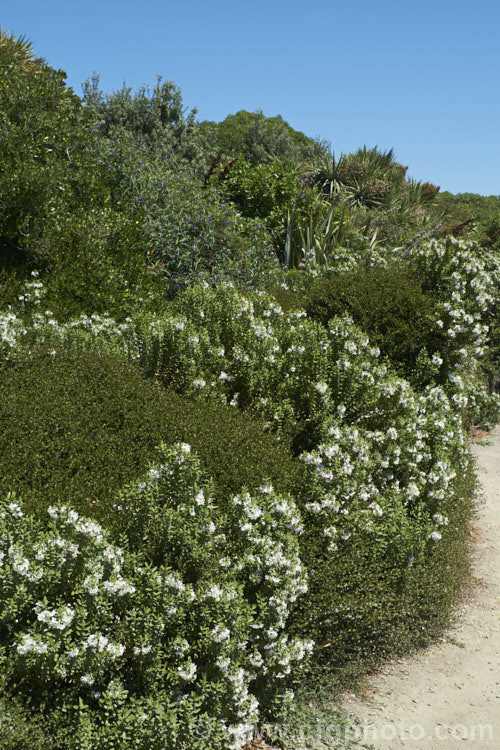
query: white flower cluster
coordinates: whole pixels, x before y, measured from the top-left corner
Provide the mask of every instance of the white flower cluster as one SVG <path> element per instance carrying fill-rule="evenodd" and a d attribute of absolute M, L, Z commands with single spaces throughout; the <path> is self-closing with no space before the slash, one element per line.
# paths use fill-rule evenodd
<path fill-rule="evenodd" d="M 35 607 L 35 611 L 37 615 L 37 620 L 51 629 L 62 630 L 66 629 L 72 622 L 75 614 L 74 609 L 71 605 L 64 605 L 57 609 L 42 609 L 43 605 L 40 601 Z"/>

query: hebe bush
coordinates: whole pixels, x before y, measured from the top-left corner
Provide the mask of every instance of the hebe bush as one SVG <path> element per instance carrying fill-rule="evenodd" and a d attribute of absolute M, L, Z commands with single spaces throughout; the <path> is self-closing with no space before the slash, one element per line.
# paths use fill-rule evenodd
<path fill-rule="evenodd" d="M 294 618 L 294 632 L 311 634 L 318 641 L 317 661 L 328 660 L 338 668 L 387 653 L 388 644 L 410 643 L 412 609 L 422 614 L 422 621 L 443 622 L 449 590 L 455 590 L 461 574 L 458 566 L 432 565 L 434 559 L 446 560 L 448 552 L 455 548 L 457 560 L 465 553 L 448 529 L 465 527 L 470 509 L 470 496 L 462 496 L 467 469 L 461 425 L 463 410 L 462 391 L 451 378 L 443 387 L 433 383 L 416 392 L 407 381 L 394 376 L 380 360 L 380 351 L 350 319 L 334 317 L 326 328 L 301 310 L 286 314 L 267 293 L 241 293 L 229 286 L 191 289 L 180 295 L 163 317 L 129 322 L 126 331 L 109 323 L 109 336 L 95 331 L 92 323 L 85 331 L 54 325 L 42 327 L 36 334 L 41 338 L 50 327 L 53 345 L 62 341 L 84 342 L 86 347 L 110 345 L 136 359 L 152 374 L 180 390 L 239 405 L 258 413 L 281 439 L 290 439 L 306 470 L 306 479 L 296 484 L 295 494 L 306 526 L 300 553 L 310 575 L 310 592 Z M 424 578 L 433 594 L 429 601 L 415 571 L 430 569 Z"/>
<path fill-rule="evenodd" d="M 113 507 L 124 544 L 118 548 L 100 525 L 65 505 L 48 507 L 48 520 L 28 515 L 12 493 L 0 505 L 0 627 L 5 648 L 1 659 L 13 693 L 26 695 L 34 702 L 45 701 L 74 715 L 74 747 L 161 748 L 240 747 L 250 736 L 261 702 L 269 710 L 283 702 L 286 678 L 301 662 L 311 646 L 305 641 L 288 637 L 284 631 L 289 614 L 299 596 L 307 590 L 304 570 L 299 558 L 300 519 L 291 497 L 276 494 L 271 485 L 264 485 L 252 496 L 245 491 L 229 500 L 224 510 L 213 502 L 210 485 L 203 480 L 200 463 L 185 442 L 170 448 L 158 446 L 161 463 L 151 466 L 144 479 L 126 487 Z"/>

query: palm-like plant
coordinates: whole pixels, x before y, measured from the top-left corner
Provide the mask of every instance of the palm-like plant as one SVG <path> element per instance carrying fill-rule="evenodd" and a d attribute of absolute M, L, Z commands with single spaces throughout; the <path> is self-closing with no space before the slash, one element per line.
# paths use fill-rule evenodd
<path fill-rule="evenodd" d="M 5 31 L 0 27 L 0 67 L 4 64 L 11 64 L 14 59 L 19 66 L 21 64 L 25 72 L 31 67 L 38 66 L 42 60 L 35 57 L 33 46 L 32 42 L 24 35 L 16 38 L 12 33 Z"/>

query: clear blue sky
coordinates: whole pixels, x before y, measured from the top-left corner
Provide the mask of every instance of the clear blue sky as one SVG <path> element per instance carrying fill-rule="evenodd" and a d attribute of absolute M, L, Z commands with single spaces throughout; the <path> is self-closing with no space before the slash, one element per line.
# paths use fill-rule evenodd
<path fill-rule="evenodd" d="M 318 0 L 310 2 L 291 0 L 176 0 L 85 0 L 20 0 L 2 5 L 0 27 L 30 38 L 37 54 L 67 73 L 69 85 L 80 95 L 82 81 L 98 71 L 104 92 L 120 88 L 125 80 L 131 88 L 155 83 L 157 74 L 180 85 L 186 107 L 198 109 L 198 118 L 219 121 L 241 109 L 262 111 L 269 116 L 280 114 L 297 130 L 329 140 L 337 156 L 365 145 L 393 150 L 413 178 L 438 184 L 442 190 L 500 196 L 500 0 L 356 0 Z"/>

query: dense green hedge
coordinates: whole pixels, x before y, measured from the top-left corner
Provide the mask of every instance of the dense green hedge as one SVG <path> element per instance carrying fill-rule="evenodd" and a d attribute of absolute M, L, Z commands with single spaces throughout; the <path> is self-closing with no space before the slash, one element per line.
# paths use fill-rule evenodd
<path fill-rule="evenodd" d="M 351 272 L 339 274 L 333 273 L 320 277 L 313 282 L 304 301 L 304 308 L 309 316 L 326 325 L 331 318 L 346 313 L 350 314 L 355 322 L 369 335 L 371 343 L 379 347 L 382 355 L 390 359 L 394 367 L 401 375 L 411 378 L 419 354 L 425 348 L 430 355 L 442 348 L 442 339 L 435 330 L 436 309 L 436 299 L 434 295 L 423 291 L 419 281 L 403 265 L 391 265 L 385 268 L 358 268 Z"/>
<path fill-rule="evenodd" d="M 0 491 L 17 490 L 31 507 L 43 510 L 50 504 L 69 503 L 77 509 L 102 519 L 106 518 L 110 498 L 127 482 L 139 476 L 154 458 L 158 443 L 189 442 L 199 454 L 206 474 L 214 480 L 218 497 L 223 498 L 245 486 L 251 489 L 268 479 L 279 491 L 289 491 L 295 487 L 301 467 L 292 457 L 286 445 L 264 431 L 261 421 L 228 405 L 198 402 L 162 389 L 143 377 L 135 366 L 116 357 L 89 352 L 67 351 L 52 355 L 49 350 L 42 348 L 3 366 L 0 372 L 0 453 L 2 465 Z"/>

